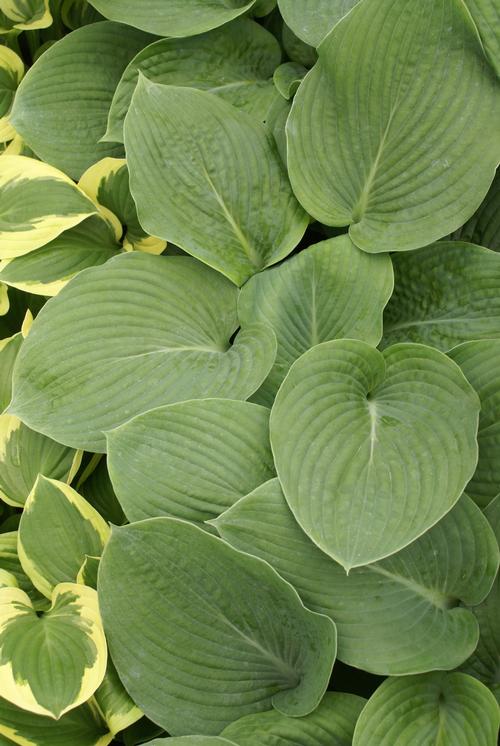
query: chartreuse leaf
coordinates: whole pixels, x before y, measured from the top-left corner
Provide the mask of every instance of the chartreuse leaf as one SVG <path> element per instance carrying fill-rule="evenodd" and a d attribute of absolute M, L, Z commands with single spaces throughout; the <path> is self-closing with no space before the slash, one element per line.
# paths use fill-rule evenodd
<path fill-rule="evenodd" d="M 135 204 L 130 193 L 129 184 L 129 175 L 126 160 L 113 158 L 105 158 L 92 166 L 83 174 L 79 181 L 79 186 L 92 200 L 108 209 L 116 216 L 125 230 L 123 241 L 124 248 L 131 250 L 135 249 L 154 254 L 161 254 L 167 245 L 165 241 L 146 234 L 139 223 Z"/>
<path fill-rule="evenodd" d="M 0 262 L 0 280 L 23 291 L 46 296 L 56 296 L 72 277 L 85 268 L 102 264 L 117 254 L 121 249 L 110 224 L 100 215 L 93 215 L 74 227 L 66 231 L 39 249 L 13 259 L 6 259 Z"/>
<path fill-rule="evenodd" d="M 295 97 L 288 125 L 289 171 L 295 194 L 308 212 L 322 223 L 334 226 L 350 226 L 350 235 L 358 247 L 370 252 L 410 250 L 423 246 L 460 227 L 479 205 L 491 183 L 500 155 L 500 132 L 494 123 L 500 115 L 499 84 L 484 55 L 474 24 L 464 4 L 455 0 L 369 0 L 357 4 L 335 27 L 319 47 L 319 64 L 308 74 Z"/>
<path fill-rule="evenodd" d="M 128 727 L 142 718 L 143 714 L 139 708 L 133 702 L 122 685 L 112 661 L 108 659 L 106 674 L 101 684 L 95 693 L 93 698 L 110 730 L 114 734 Z"/>
<path fill-rule="evenodd" d="M 258 393 L 259 399 L 270 405 L 291 364 L 304 352 L 318 343 L 338 338 L 361 339 L 374 345 L 379 343 L 382 333 L 382 313 L 394 287 L 391 261 L 388 256 L 370 256 L 356 248 L 348 236 L 341 236 L 317 244 L 302 251 L 277 267 L 269 269 L 252 277 L 242 289 L 239 300 L 239 315 L 242 321 L 261 321 L 270 325 L 276 334 L 278 345 L 276 361 L 271 372 Z"/>
<path fill-rule="evenodd" d="M 288 504 L 302 528 L 318 546 L 348 570 L 386 557 L 401 549 L 417 538 L 444 516 L 457 501 L 474 471 L 477 461 L 476 437 L 479 409 L 478 397 L 457 366 L 442 353 L 432 348 L 414 344 L 393 345 L 382 353 L 360 340 L 336 340 L 323 343 L 305 353 L 291 368 L 277 395 L 270 419 L 271 442 L 277 470 Z"/>
<path fill-rule="evenodd" d="M 328 692 L 314 712 L 303 718 L 291 718 L 273 710 L 244 717 L 230 725 L 222 733 L 240 746 L 288 746 L 292 744 L 303 746 L 351 746 L 354 729 L 358 717 L 365 703 L 363 698 L 350 694 Z"/>
<path fill-rule="evenodd" d="M 221 536 L 237 548 L 265 559 L 296 589 L 307 607 L 332 617 L 338 628 L 338 657 L 350 665 L 382 675 L 420 673 L 435 669 L 450 669 L 458 666 L 477 645 L 478 626 L 472 612 L 459 605 L 475 606 L 487 596 L 498 568 L 499 554 L 494 534 L 478 507 L 465 495 L 441 521 L 409 546 L 385 560 L 352 570 L 347 577 L 343 568 L 315 546 L 300 529 L 285 501 L 278 480 L 271 480 L 243 498 L 212 523 Z"/>
<path fill-rule="evenodd" d="M 414 252 L 393 255 L 395 288 L 384 315 L 384 331 L 383 346 L 403 341 L 418 342 L 431 345 L 445 351 L 458 344 L 468 340 L 500 337 L 500 254 L 479 246 L 458 241 L 442 241 Z"/>
<path fill-rule="evenodd" d="M 461 240 L 468 241 L 487 247 L 496 251 L 500 251 L 500 172 L 498 172 L 484 200 L 474 215 L 457 231 L 457 235 Z"/>
<path fill-rule="evenodd" d="M 7 314 L 9 309 L 9 302 L 7 286 L 0 283 L 0 316 Z"/>
<path fill-rule="evenodd" d="M 259 24 L 249 19 L 237 19 L 231 23 L 207 33 L 188 38 L 160 40 L 143 49 L 129 64 L 124 72 L 114 95 L 108 119 L 108 128 L 104 140 L 123 142 L 123 122 L 131 101 L 140 73 L 154 83 L 193 87 L 215 93 L 230 103 L 264 120 L 275 95 L 272 77 L 281 60 L 281 51 L 276 38 Z"/>
<path fill-rule="evenodd" d="M 0 160 L 0 259 L 11 258 L 25 254 L 46 244 L 66 230 L 80 223 L 87 217 L 96 213 L 96 207 L 76 185 L 64 174 L 46 163 L 23 156 L 3 156 Z"/>
<path fill-rule="evenodd" d="M 6 142 L 13 139 L 17 134 L 9 122 L 9 115 L 17 88 L 24 74 L 24 64 L 21 58 L 12 50 L 5 46 L 0 46 L 0 142 Z"/>
<path fill-rule="evenodd" d="M 101 683 L 106 669 L 107 649 L 100 618 L 96 590 L 70 583 L 60 583 L 53 591 L 51 608 L 39 616 L 26 593 L 16 588 L 0 588 L 0 678 L 3 698 L 22 708 L 38 714 L 57 718 L 86 701 Z"/>
<path fill-rule="evenodd" d="M 500 75 L 500 9 L 496 0 L 465 0 L 465 3 L 470 11 L 476 24 L 487 55 L 498 75 Z"/>
<path fill-rule="evenodd" d="M 478 340 L 459 345 L 449 352 L 449 356 L 457 363 L 478 394 L 481 402 L 481 408 L 478 433 L 479 459 L 475 473 L 466 488 L 468 494 L 482 507 L 486 506 L 500 491 L 500 340 Z"/>
<path fill-rule="evenodd" d="M 151 36 L 135 29 L 106 21 L 82 27 L 61 39 L 43 53 L 27 73 L 17 91 L 11 117 L 11 123 L 27 143 L 40 158 L 60 168 L 72 177 L 77 179 L 91 165 L 105 156 L 121 156 L 124 152 L 119 144 L 98 143 L 105 131 L 108 111 L 115 89 L 126 66 L 139 50 L 153 40 Z"/>
<path fill-rule="evenodd" d="M 175 37 L 184 37 L 198 34 L 223 25 L 243 14 L 256 4 L 256 0 L 148 0 L 138 3 L 134 0 L 89 0 L 91 4 L 106 17 L 162 36 Z"/>
<path fill-rule="evenodd" d="M 107 434 L 107 446 L 110 476 L 120 503 L 129 521 L 164 515 L 200 522 L 217 516 L 238 499 L 275 475 L 273 460 L 269 440 L 269 409 L 250 403 L 223 399 L 209 399 L 182 402 L 153 410 L 137 417 Z"/>
<path fill-rule="evenodd" d="M 140 77 L 125 122 L 125 143 L 131 175 L 131 191 L 137 206 L 140 222 L 148 233 L 165 238 L 241 285 L 255 272 L 286 257 L 299 242 L 307 226 L 308 219 L 293 195 L 287 175 L 271 135 L 263 124 L 214 95 L 195 89 L 153 84 Z"/>
<path fill-rule="evenodd" d="M 41 29 L 49 27 L 52 23 L 53 19 L 49 8 L 49 0 L 2 0 L 0 7 L 0 33 L 4 33 L 14 30 L 19 31 Z"/>
<path fill-rule="evenodd" d="M 390 678 L 383 682 L 364 708 L 357 723 L 354 735 L 353 746 L 408 746 L 414 743 L 423 746 L 496 746 L 498 729 L 500 722 L 500 710 L 493 696 L 483 684 L 464 674 L 438 672 L 425 675 L 400 678 Z"/>
<path fill-rule="evenodd" d="M 286 23 L 301 40 L 316 48 L 326 35 L 341 18 L 349 12 L 360 0 L 279 0 L 280 11 Z"/>
<path fill-rule="evenodd" d="M 0 733 L 11 738 L 12 742 L 26 746 L 107 746 L 112 742 L 113 738 L 101 716 L 92 700 L 73 709 L 57 720 L 50 717 L 42 716 L 17 707 L 4 699 L 0 699 Z"/>
<path fill-rule="evenodd" d="M 104 431 L 114 428 L 136 415 L 158 406 L 188 399 L 214 397 L 246 399 L 260 386 L 274 362 L 276 347 L 274 332 L 263 324 L 244 326 L 231 344 L 231 339 L 239 325 L 236 308 L 238 290 L 228 280 L 190 257 L 156 257 L 138 251 L 115 257 L 101 267 L 91 268 L 80 274 L 42 309 L 20 351 L 14 372 L 13 397 L 9 410 L 31 426 L 63 443 L 93 451 L 105 451 Z"/>
<path fill-rule="evenodd" d="M 222 540 L 187 522 L 161 517 L 114 529 L 103 556 L 99 574 L 99 599 L 111 655 L 127 691 L 146 715 L 173 735 L 186 735 L 195 731 L 215 736 L 227 725 L 242 716 L 274 707 L 286 715 L 303 716 L 315 709 L 325 692 L 335 656 L 335 627 L 330 618 L 305 610 L 295 591 L 266 562 L 232 548 Z M 143 634 L 144 613 L 148 618 L 148 635 Z"/>
<path fill-rule="evenodd" d="M 66 484 L 40 475 L 25 505 L 19 528 L 18 547 L 19 556 L 24 570 L 38 590 L 50 598 L 55 586 L 62 582 L 75 582 L 79 571 L 86 556 L 100 556 L 109 535 L 108 525 L 96 510 L 74 490 Z"/>

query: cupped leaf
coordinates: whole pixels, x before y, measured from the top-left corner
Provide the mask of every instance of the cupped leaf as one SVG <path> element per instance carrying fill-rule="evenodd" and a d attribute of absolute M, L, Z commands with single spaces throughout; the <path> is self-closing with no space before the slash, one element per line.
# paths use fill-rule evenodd
<path fill-rule="evenodd" d="M 139 50 L 152 41 L 152 37 L 138 30 L 105 21 L 80 28 L 57 42 L 42 54 L 26 75 L 18 89 L 11 116 L 11 123 L 26 142 L 40 158 L 60 168 L 74 178 L 78 178 L 91 165 L 105 156 L 120 156 L 124 153 L 121 145 L 98 142 L 106 130 L 107 115 L 115 89 L 126 66 Z"/>
<path fill-rule="evenodd" d="M 484 56 L 474 24 L 463 3 L 452 0 L 369 0 L 357 4 L 335 27 L 319 47 L 319 62 L 304 80 L 294 100 L 288 124 L 289 173 L 295 193 L 307 211 L 322 223 L 334 226 L 350 226 L 350 235 L 358 247 L 370 252 L 401 251 L 425 246 L 461 226 L 478 207 L 490 186 L 500 155 L 500 132 L 494 123 L 500 115 L 499 83 Z"/>
<path fill-rule="evenodd" d="M 93 703 L 86 703 L 68 712 L 58 720 L 33 713 L 18 707 L 4 699 L 0 699 L 0 733 L 11 738 L 13 743 L 31 746 L 106 746 L 112 742 L 113 737 Z"/>
<path fill-rule="evenodd" d="M 184 37 L 198 34 L 223 25 L 245 13 L 256 4 L 256 0 L 207 0 L 144 0 L 139 3 L 135 0 L 89 0 L 91 4 L 106 17 L 158 35 L 170 37 Z"/>
<path fill-rule="evenodd" d="M 500 337 L 500 254 L 481 247 L 459 241 L 442 241 L 414 252 L 396 254 L 392 257 L 395 276 L 394 292 L 384 313 L 384 331 L 383 346 L 405 341 L 424 343 L 445 351 L 458 344 L 469 340 Z"/>
<path fill-rule="evenodd" d="M 447 354 L 457 363 L 478 394 L 481 402 L 481 408 L 478 433 L 479 459 L 474 475 L 466 488 L 468 494 L 483 508 L 500 492 L 500 340 L 479 340 L 459 345 Z"/>
<path fill-rule="evenodd" d="M 5 33 L 11 31 L 30 31 L 49 27 L 53 21 L 49 6 L 49 0 L 2 0 L 0 7 L 0 33 Z"/>
<path fill-rule="evenodd" d="M 135 91 L 125 122 L 125 143 L 131 176 L 131 191 L 137 206 L 140 222 L 147 232 L 170 241 L 241 285 L 255 272 L 286 257 L 299 242 L 307 226 L 308 218 L 294 197 L 287 175 L 271 135 L 262 123 L 212 94 L 191 88 L 156 85 L 141 77 Z"/>
<path fill-rule="evenodd" d="M 24 74 L 24 63 L 17 53 L 5 46 L 0 46 L 0 143 L 9 141 L 15 137 L 16 133 L 14 129 L 9 122 L 9 116 L 16 90 Z"/>
<path fill-rule="evenodd" d="M 238 499 L 275 475 L 273 460 L 269 440 L 269 409 L 247 402 L 224 399 L 208 399 L 182 402 L 153 410 L 137 417 L 107 434 L 107 446 L 110 476 L 120 503 L 130 522 L 165 514 L 199 523 L 217 516 Z"/>
<path fill-rule="evenodd" d="M 80 223 L 87 217 L 96 213 L 96 207 L 76 185 L 64 174 L 46 163 L 23 156 L 3 156 L 0 160 L 0 258 L 4 259 L 24 255 L 48 243 L 66 230 Z"/>
<path fill-rule="evenodd" d="M 498 76 L 500 74 L 500 8 L 496 0 L 464 0 L 472 15 L 477 27 L 487 55 Z"/>
<path fill-rule="evenodd" d="M 232 548 L 222 540 L 187 522 L 160 517 L 114 529 L 103 556 L 99 574 L 99 598 L 112 658 L 128 692 L 145 714 L 173 735 L 186 735 L 195 731 L 214 736 L 237 718 L 274 707 L 286 715 L 303 716 L 315 709 L 325 692 L 335 656 L 335 627 L 329 618 L 305 610 L 295 591 L 266 563 Z M 147 637 L 141 633 L 145 612 L 149 620 Z"/>
<path fill-rule="evenodd" d="M 130 698 L 123 686 L 119 678 L 112 661 L 108 659 L 106 674 L 101 684 L 94 694 L 94 700 L 108 727 L 111 733 L 115 734 L 125 729 L 142 718 L 143 714 Z"/>
<path fill-rule="evenodd" d="M 500 251 L 500 172 L 497 172 L 494 180 L 485 198 L 479 208 L 469 220 L 453 236 L 491 249 L 496 251 Z"/>
<path fill-rule="evenodd" d="M 301 527 L 318 546 L 348 570 L 386 557 L 403 548 L 442 518 L 458 500 L 477 463 L 477 428 L 479 409 L 478 397 L 457 366 L 442 353 L 432 348 L 413 344 L 394 345 L 382 353 L 363 342 L 355 340 L 338 340 L 323 343 L 308 351 L 294 363 L 279 391 L 272 410 L 270 423 L 271 441 L 278 475 L 288 503 Z"/>
<path fill-rule="evenodd" d="M 86 701 L 94 692 L 102 681 L 106 670 L 107 650 L 99 613 L 96 590 L 70 583 L 62 583 L 55 588 L 52 595 L 52 605 L 48 611 L 38 616 L 29 598 L 22 590 L 15 588 L 0 588 L 0 672 L 3 698 L 17 706 L 39 715 L 57 718 Z"/>
<path fill-rule="evenodd" d="M 215 93 L 230 103 L 264 120 L 275 95 L 272 78 L 275 69 L 281 62 L 281 52 L 278 42 L 272 34 L 257 23 L 249 19 L 238 19 L 229 24 L 205 34 L 183 39 L 168 38 L 158 41 L 145 48 L 131 61 L 124 72 L 114 95 L 108 118 L 108 128 L 104 140 L 123 142 L 123 124 L 140 72 L 153 83 L 192 87 Z"/>
<path fill-rule="evenodd" d="M 278 480 L 272 480 L 241 500 L 212 522 L 221 536 L 237 548 L 265 559 L 296 589 L 307 607 L 332 617 L 338 628 L 338 658 L 347 664 L 382 675 L 397 675 L 456 668 L 474 649 L 478 639 L 478 626 L 472 612 L 460 607 L 481 603 L 490 590 L 498 568 L 499 554 L 494 534 L 478 507 L 465 495 L 441 521 L 409 546 L 385 560 L 352 570 L 347 577 L 343 568 L 315 546 L 298 526 L 284 499 Z"/>
<path fill-rule="evenodd" d="M 313 47 L 317 47 L 334 25 L 357 4 L 360 0 L 279 0 L 280 11 L 286 23 L 300 39 Z"/>
<path fill-rule="evenodd" d="M 221 734 L 240 746 L 289 746 L 296 744 L 302 746 L 351 746 L 355 724 L 365 703 L 363 698 L 350 694 L 328 692 L 314 712 L 303 718 L 291 718 L 275 711 L 265 712 L 247 716 L 228 726 Z"/>
<path fill-rule="evenodd" d="M 292 99 L 299 87 L 301 81 L 307 72 L 307 69 L 298 63 L 292 62 L 285 62 L 274 70 L 273 80 L 274 84 L 281 95 L 287 100 Z"/>
<path fill-rule="evenodd" d="M 55 586 L 63 582 L 76 582 L 78 573 L 87 555 L 100 556 L 109 534 L 108 525 L 95 509 L 73 489 L 66 484 L 40 475 L 26 503 L 19 527 L 18 544 L 19 556 L 24 570 L 38 590 L 50 598 Z"/>
<path fill-rule="evenodd" d="M 355 730 L 353 746 L 406 746 L 414 744 L 433 746 L 439 744 L 443 746 L 496 746 L 498 729 L 500 722 L 500 711 L 494 698 L 487 688 L 473 678 L 461 673 L 446 673 L 441 672 L 418 676 L 388 679 L 380 686 L 362 711 Z"/>
<path fill-rule="evenodd" d="M 318 343 L 338 338 L 360 339 L 374 345 L 379 343 L 382 333 L 382 312 L 393 290 L 393 277 L 390 257 L 386 256 L 370 256 L 356 248 L 348 236 L 340 236 L 309 247 L 280 265 L 257 274 L 246 283 L 241 292 L 238 304 L 240 320 L 248 322 L 252 320 L 269 324 L 275 332 L 278 344 L 276 361 L 270 374 L 257 394 L 260 400 L 270 405 L 291 364 L 303 353 Z"/>
<path fill-rule="evenodd" d="M 276 343 L 273 331 L 261 323 L 243 327 L 231 344 L 231 339 L 239 325 L 236 311 L 237 289 L 221 275 L 189 257 L 156 257 L 138 251 L 116 257 L 104 265 L 83 271 L 42 309 L 20 351 L 14 372 L 13 397 L 9 410 L 29 425 L 63 443 L 93 451 L 105 451 L 104 432 L 114 428 L 136 415 L 158 406 L 188 399 L 214 397 L 246 399 L 261 385 L 275 359 Z"/>

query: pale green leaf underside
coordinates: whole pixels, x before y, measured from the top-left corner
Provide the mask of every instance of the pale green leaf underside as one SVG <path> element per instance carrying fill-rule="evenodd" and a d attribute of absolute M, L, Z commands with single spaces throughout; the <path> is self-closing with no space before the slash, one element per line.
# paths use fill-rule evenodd
<path fill-rule="evenodd" d="M 257 274 L 246 283 L 241 292 L 238 303 L 239 315 L 242 321 L 259 321 L 269 324 L 276 334 L 278 345 L 276 361 L 270 374 L 257 394 L 260 400 L 270 405 L 291 364 L 303 353 L 316 344 L 338 338 L 360 339 L 374 345 L 379 343 L 382 332 L 382 312 L 393 290 L 393 276 L 390 257 L 386 256 L 371 256 L 356 248 L 348 236 L 340 236 L 309 247 L 278 266 Z"/>
<path fill-rule="evenodd" d="M 227 279 L 189 257 L 160 257 L 134 252 L 116 257 L 102 266 L 86 270 L 73 279 L 38 315 L 18 357 L 14 373 L 13 398 L 9 409 L 30 426 L 63 443 L 92 451 L 105 451 L 105 438 L 103 432 L 114 428 L 133 417 L 155 407 L 188 399 L 214 397 L 246 399 L 260 386 L 274 362 L 276 345 L 273 331 L 261 324 L 243 327 L 232 344 L 230 339 L 239 327 L 236 309 L 237 290 Z"/>
<path fill-rule="evenodd" d="M 477 339 L 500 338 L 500 254 L 481 247 L 459 241 L 442 241 L 414 252 L 393 255 L 395 289 L 384 314 L 384 336 L 382 342 L 384 347 L 397 342 L 416 342 L 430 345 L 445 351 L 462 342 Z"/>
<path fill-rule="evenodd" d="M 338 628 L 338 657 L 347 664 L 382 675 L 420 673 L 435 669 L 452 669 L 461 663 L 477 645 L 478 626 L 471 611 L 461 608 L 459 604 L 475 606 L 488 594 L 498 568 L 498 548 L 493 533 L 481 512 L 468 497 L 463 496 L 457 504 L 439 523 L 410 545 L 391 557 L 368 566 L 354 569 L 347 576 L 344 569 L 316 547 L 300 529 L 286 503 L 277 480 L 272 480 L 241 500 L 213 522 L 221 536 L 239 549 L 256 555 L 269 562 L 298 592 L 307 608 L 331 616 Z"/>
<path fill-rule="evenodd" d="M 478 681 L 462 673 L 445 673 L 439 672 L 421 676 L 387 679 L 370 699 L 362 712 L 355 731 L 353 746 L 408 746 L 412 744 L 424 746 L 496 746 L 498 729 L 500 722 L 500 710 L 492 694 Z"/>
<path fill-rule="evenodd" d="M 289 170 L 294 192 L 307 211 L 321 222 L 335 226 L 350 225 L 350 234 L 356 245 L 369 252 L 400 251 L 425 246 L 461 226 L 478 207 L 490 186 L 500 155 L 500 132 L 495 124 L 500 115 L 499 85 L 482 51 L 477 34 L 465 6 L 455 0 L 382 0 L 359 3 L 339 22 L 319 47 L 320 62 L 306 77 L 295 98 L 288 124 Z"/>
<path fill-rule="evenodd" d="M 286 23 L 301 40 L 316 48 L 326 35 L 340 19 L 350 11 L 360 0 L 279 0 L 279 9 Z"/>
<path fill-rule="evenodd" d="M 288 255 L 299 242 L 308 224 L 308 218 L 295 198 L 272 136 L 260 122 L 212 94 L 191 88 L 156 85 L 141 77 L 135 91 L 125 122 L 125 143 L 131 176 L 131 191 L 137 206 L 140 221 L 146 231 L 173 243 L 241 285 L 256 272 Z"/>
<path fill-rule="evenodd" d="M 195 731 L 215 736 L 227 725 L 242 716 L 274 707 L 291 716 L 303 716 L 315 709 L 325 692 L 335 655 L 335 627 L 329 618 L 306 611 L 293 589 L 264 561 L 235 550 L 223 541 L 186 522 L 162 517 L 147 520 L 114 530 L 102 558 L 99 576 L 99 598 L 111 654 L 119 674 L 129 693 L 145 714 L 173 735 L 186 735 Z M 143 635 L 142 628 L 145 612 L 148 616 L 148 635 Z"/>
<path fill-rule="evenodd" d="M 382 353 L 363 342 L 354 340 L 336 340 L 318 345 L 295 362 L 277 395 L 270 419 L 271 442 L 277 470 L 287 501 L 300 525 L 315 543 L 348 569 L 384 558 L 403 548 L 431 527 L 455 504 L 478 463 L 476 438 L 479 409 L 478 397 L 461 372 L 444 354 L 432 348 L 413 344 L 394 345 Z"/>
<path fill-rule="evenodd" d="M 165 515 L 200 522 L 216 517 L 237 500 L 275 475 L 273 460 L 269 440 L 269 409 L 250 403 L 225 399 L 208 399 L 183 402 L 156 409 L 141 415 L 107 434 L 108 463 L 113 486 L 126 516 L 131 522 L 147 518 Z"/>
<path fill-rule="evenodd" d="M 123 142 L 123 122 L 129 107 L 140 71 L 151 82 L 160 84 L 192 87 L 217 94 L 230 103 L 263 120 L 275 96 L 272 76 L 281 59 L 281 50 L 274 36 L 257 23 L 249 19 L 238 19 L 229 24 L 202 35 L 181 39 L 163 39 L 145 48 L 131 61 L 124 72 L 114 95 L 108 118 L 108 127 L 105 140 Z"/>

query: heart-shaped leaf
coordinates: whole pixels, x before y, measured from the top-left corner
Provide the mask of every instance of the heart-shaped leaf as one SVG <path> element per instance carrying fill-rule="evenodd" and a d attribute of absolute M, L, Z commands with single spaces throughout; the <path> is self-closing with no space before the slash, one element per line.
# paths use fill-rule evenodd
<path fill-rule="evenodd" d="M 223 538 L 239 549 L 256 555 L 269 562 L 298 592 L 307 607 L 331 617 L 338 627 L 338 657 L 347 664 L 382 675 L 397 675 L 424 672 L 438 668 L 451 669 L 459 665 L 476 646 L 478 638 L 478 626 L 472 612 L 461 607 L 479 605 L 489 592 L 498 569 L 499 553 L 494 534 L 478 507 L 465 495 L 441 521 L 409 546 L 385 560 L 352 570 L 347 577 L 343 568 L 316 547 L 301 530 L 286 504 L 278 480 L 272 480 L 239 501 L 212 523 Z"/>
<path fill-rule="evenodd" d="M 323 343 L 305 353 L 291 368 L 277 395 L 270 419 L 271 441 L 278 475 L 288 503 L 301 527 L 318 546 L 349 570 L 386 557 L 401 549 L 429 529 L 455 504 L 473 473 L 477 462 L 478 397 L 457 366 L 442 353 L 432 348 L 413 344 L 394 345 L 382 353 L 363 342 L 355 340 L 338 340 Z"/>
<path fill-rule="evenodd" d="M 305 610 L 295 592 L 267 563 L 231 548 L 228 544 L 193 525 L 176 519 L 159 517 L 114 529 L 103 556 L 99 574 L 99 598 L 111 654 L 119 674 L 130 695 L 146 715 L 173 735 L 186 735 L 195 731 L 215 736 L 227 725 L 241 716 L 273 707 L 290 716 L 303 716 L 315 709 L 325 692 L 335 655 L 335 628 L 330 618 Z M 141 632 L 145 613 L 149 621 L 147 636 Z"/>
<path fill-rule="evenodd" d="M 279 0 L 279 9 L 286 23 L 300 39 L 313 47 L 317 47 L 333 26 L 357 4 L 360 0 Z"/>
<path fill-rule="evenodd" d="M 335 27 L 319 47 L 319 62 L 304 80 L 294 100 L 288 124 L 289 172 L 295 194 L 308 212 L 322 223 L 335 226 L 350 226 L 350 235 L 358 247 L 370 252 L 400 251 L 422 247 L 460 227 L 481 203 L 491 183 L 500 157 L 500 129 L 495 125 L 500 115 L 500 99 L 496 77 L 484 56 L 475 26 L 463 3 L 452 0 L 369 0 L 357 4 Z"/>
<path fill-rule="evenodd" d="M 158 406 L 188 399 L 221 396 L 225 398 L 246 399 L 258 388 L 268 373 L 275 359 L 276 344 L 273 331 L 260 323 L 244 327 L 231 345 L 231 339 L 238 328 L 236 287 L 216 272 L 188 257 L 156 257 L 138 251 L 113 258 L 104 265 L 83 271 L 42 309 L 20 351 L 14 372 L 13 397 L 9 409 L 30 426 L 61 442 L 94 451 L 105 451 L 104 431 L 114 428 L 136 415 Z"/>
<path fill-rule="evenodd" d="M 164 515 L 200 522 L 217 516 L 238 499 L 275 475 L 273 460 L 269 440 L 269 409 L 247 402 L 218 399 L 209 399 L 182 402 L 153 410 L 137 417 L 107 434 L 107 441 L 110 475 L 121 505 L 129 521 Z"/>
<path fill-rule="evenodd" d="M 286 257 L 299 242 L 307 226 L 308 218 L 295 198 L 272 136 L 263 125 L 245 112 L 235 108 L 215 95 L 195 89 L 153 84 L 140 76 L 125 122 L 125 143 L 131 176 L 131 188 L 141 224 L 148 233 L 164 238 L 221 272 L 240 286 L 255 272 Z"/>

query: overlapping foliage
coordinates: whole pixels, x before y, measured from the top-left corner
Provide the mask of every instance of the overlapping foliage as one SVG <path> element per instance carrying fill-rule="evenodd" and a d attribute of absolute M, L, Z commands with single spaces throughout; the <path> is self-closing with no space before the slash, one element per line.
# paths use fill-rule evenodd
<path fill-rule="evenodd" d="M 500 722 L 500 179 L 500 5 L 489 0 L 0 0 L 0 746 L 92 746 L 150 744 L 181 746 L 495 746 Z"/>

